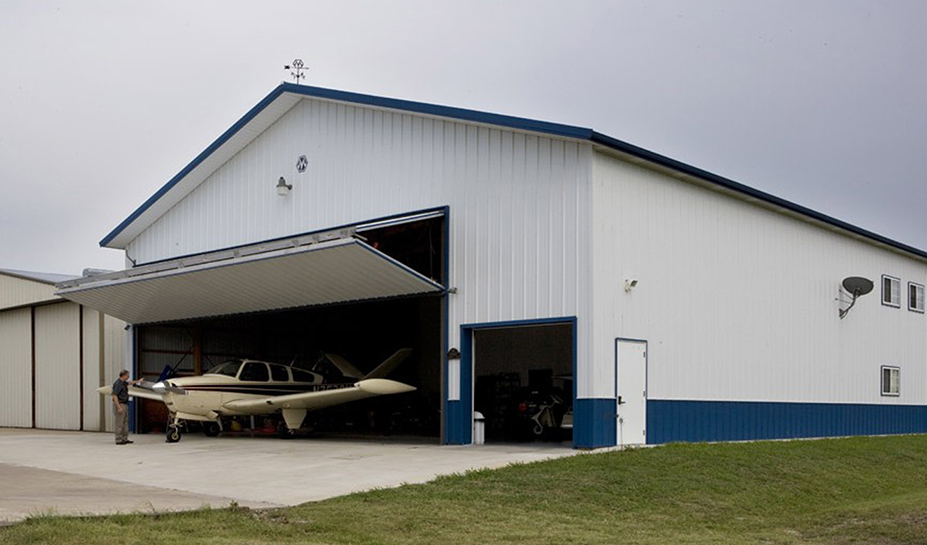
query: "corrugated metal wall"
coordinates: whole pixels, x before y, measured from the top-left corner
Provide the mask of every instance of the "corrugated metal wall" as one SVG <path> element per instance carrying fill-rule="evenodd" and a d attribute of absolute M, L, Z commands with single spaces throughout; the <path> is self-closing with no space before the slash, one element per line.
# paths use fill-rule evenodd
<path fill-rule="evenodd" d="M 458 346 L 459 324 L 568 316 L 579 316 L 580 360 L 585 358 L 583 346 L 588 322 L 581 319 L 589 305 L 586 287 L 590 285 L 589 252 L 591 144 L 355 106 L 305 99 L 137 238 L 126 250 L 140 264 L 439 206 L 450 206 L 450 285 L 459 291 L 450 297 L 450 346 Z M 295 186 L 288 197 L 278 197 L 274 188 L 281 175 Z M 307 155 L 310 167 L 303 175 L 295 172 L 297 157 Z"/>
<path fill-rule="evenodd" d="M 927 404 L 927 319 L 923 314 L 881 305 L 879 281 L 883 273 L 901 278 L 904 290 L 908 281 L 927 282 L 927 265 L 900 254 L 725 195 L 597 154 L 594 175 L 594 250 L 595 292 L 594 373 L 584 377 L 596 397 L 614 396 L 614 338 L 648 339 L 649 398 L 653 399 L 788 401 L 846 403 Z M 840 281 L 847 276 L 864 276 L 876 282 L 875 292 L 860 299 L 845 320 L 838 319 Z M 899 365 L 902 370 L 902 394 L 898 397 L 880 396 L 880 365 Z M 634 276 L 640 283 L 629 293 L 624 293 L 624 280 Z"/>
<path fill-rule="evenodd" d="M 80 428 L 80 359 L 79 306 L 72 304 L 57 304 L 35 308 L 35 351 L 36 373 L 35 403 L 36 407 L 36 427 L 48 429 L 67 429 L 74 430 Z"/>
<path fill-rule="evenodd" d="M 33 304 L 39 302 L 47 301 L 57 299 L 54 294 L 55 290 L 54 286 L 47 284 L 10 276 L 0 273 L 0 310 L 15 307 Z"/>
<path fill-rule="evenodd" d="M 31 322 L 31 308 L 26 308 L 0 312 L 0 376 L 0 427 L 32 427 L 31 405 L 32 391 L 31 375 L 32 363 Z"/>
<path fill-rule="evenodd" d="M 125 322 L 106 315 L 103 322 L 103 374 L 98 383 L 100 386 L 113 384 L 121 370 L 131 368 L 128 362 L 128 352 L 129 334 L 125 328 Z M 111 399 L 100 396 L 95 390 L 99 386 L 85 385 L 85 396 L 92 395 L 96 396 L 102 404 L 106 431 L 112 431 L 114 427 L 114 418 Z"/>
<path fill-rule="evenodd" d="M 101 412 L 103 397 L 91 390 L 102 385 L 101 374 L 101 362 L 102 352 L 101 335 L 102 331 L 100 313 L 94 310 L 84 307 L 81 318 L 83 322 L 82 330 L 83 338 L 82 342 L 83 352 L 83 381 L 84 389 L 83 410 L 84 416 L 83 429 L 102 431 L 101 423 L 105 417 Z"/>
<path fill-rule="evenodd" d="M 99 386 L 112 383 L 125 365 L 126 335 L 123 322 L 108 316 L 104 316 L 102 335 L 100 313 L 84 307 L 82 317 L 79 305 L 66 302 L 0 311 L 0 368 L 2 375 L 0 382 L 0 427 L 15 427 L 81 430 L 81 397 L 83 397 L 83 430 L 112 430 L 112 418 L 109 399 L 99 395 L 96 390 Z M 32 416 L 33 311 L 35 315 L 35 423 Z M 81 344 L 83 349 L 83 377 L 81 373 Z M 83 321 L 83 343 L 81 339 L 81 317 Z"/>

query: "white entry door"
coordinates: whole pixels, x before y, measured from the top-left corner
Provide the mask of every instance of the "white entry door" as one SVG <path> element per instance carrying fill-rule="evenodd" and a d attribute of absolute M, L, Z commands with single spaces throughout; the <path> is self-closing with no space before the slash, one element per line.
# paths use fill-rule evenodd
<path fill-rule="evenodd" d="M 647 366 L 647 341 L 616 339 L 616 380 L 617 422 L 617 446 L 646 444 L 646 404 L 647 394 L 646 390 Z"/>

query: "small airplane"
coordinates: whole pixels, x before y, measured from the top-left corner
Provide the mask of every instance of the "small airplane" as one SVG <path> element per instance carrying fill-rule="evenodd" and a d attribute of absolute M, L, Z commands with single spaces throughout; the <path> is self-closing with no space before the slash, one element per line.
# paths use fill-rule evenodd
<path fill-rule="evenodd" d="M 397 351 L 369 373 L 364 374 L 337 353 L 324 355 L 341 373 L 336 378 L 319 367 L 319 363 L 310 371 L 285 365 L 247 359 L 229 360 L 210 369 L 201 376 L 163 379 L 156 382 L 144 380 L 128 388 L 129 395 L 163 402 L 171 413 L 166 432 L 167 442 L 179 442 L 184 421 L 203 421 L 206 436 L 217 436 L 221 431 L 221 417 L 237 416 L 282 414 L 283 420 L 279 428 L 282 437 L 292 436 L 301 425 L 307 412 L 370 397 L 403 393 L 415 390 L 413 386 L 384 378 L 411 354 L 412 349 L 406 348 Z M 105 386 L 98 389 L 101 395 L 111 395 L 111 386 Z"/>

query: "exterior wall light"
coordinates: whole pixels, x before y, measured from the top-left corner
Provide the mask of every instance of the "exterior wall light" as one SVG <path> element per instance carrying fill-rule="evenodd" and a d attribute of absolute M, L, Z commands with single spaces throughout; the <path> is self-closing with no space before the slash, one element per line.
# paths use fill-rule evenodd
<path fill-rule="evenodd" d="M 276 186 L 278 196 L 284 197 L 288 195 L 293 188 L 292 184 L 287 184 L 284 177 L 280 177 L 278 182 Z"/>
<path fill-rule="evenodd" d="M 632 279 L 626 279 L 624 288 L 625 292 L 630 292 L 633 288 L 637 286 L 638 282 L 638 279 L 634 278 L 630 278 Z"/>

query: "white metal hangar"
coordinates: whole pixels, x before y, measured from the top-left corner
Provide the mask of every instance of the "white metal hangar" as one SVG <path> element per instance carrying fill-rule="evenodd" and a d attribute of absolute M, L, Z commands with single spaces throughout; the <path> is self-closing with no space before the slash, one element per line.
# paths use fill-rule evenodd
<path fill-rule="evenodd" d="M 281 84 L 100 242 L 104 246 L 126 250 L 127 271 L 59 284 L 61 295 L 134 324 L 136 373 L 155 373 L 176 360 L 182 372 L 197 372 L 227 354 L 309 365 L 319 351 L 336 351 L 357 362 L 375 362 L 403 345 L 415 349 L 414 361 L 396 371 L 419 388 L 414 396 L 342 416 L 355 427 L 383 427 L 384 415 L 452 444 L 472 443 L 475 412 L 483 413 L 488 440 L 511 440 L 526 430 L 564 431 L 572 415 L 572 442 L 578 448 L 676 441 L 727 440 L 927 432 L 927 332 L 924 312 L 925 252 L 729 180 L 585 128 L 299 85 Z M 843 285 L 848 277 L 868 278 L 877 288 L 865 296 L 866 281 Z"/>
<path fill-rule="evenodd" d="M 101 385 L 111 383 L 125 364 L 126 342 L 124 323 L 97 311 L 74 303 L 55 295 L 55 283 L 75 278 L 63 275 L 0 269 L 0 393 L 0 427 L 101 431 L 112 428 L 112 413 L 108 400 L 101 397 L 96 390 Z"/>

